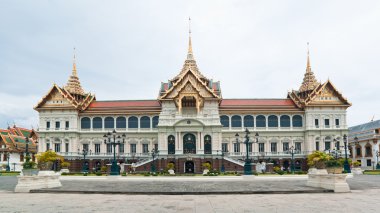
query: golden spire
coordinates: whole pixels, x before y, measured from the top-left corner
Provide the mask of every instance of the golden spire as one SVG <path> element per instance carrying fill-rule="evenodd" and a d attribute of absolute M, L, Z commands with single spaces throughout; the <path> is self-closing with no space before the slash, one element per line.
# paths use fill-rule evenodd
<path fill-rule="evenodd" d="M 191 35 L 191 19 L 189 16 L 189 44 L 188 49 L 187 60 L 194 60 L 192 48 Z"/>
<path fill-rule="evenodd" d="M 299 90 L 300 92 L 311 91 L 315 89 L 319 84 L 315 78 L 314 74 L 311 69 L 309 51 L 309 41 L 307 44 L 308 49 L 307 54 L 307 61 L 306 72 L 304 75 L 303 83 L 302 84 Z"/>
<path fill-rule="evenodd" d="M 72 94 L 79 95 L 84 95 L 84 93 L 85 93 L 80 84 L 80 82 L 77 73 L 76 64 L 75 47 L 74 48 L 73 61 L 73 65 L 72 74 L 69 78 L 67 83 L 65 87 L 64 88 Z"/>

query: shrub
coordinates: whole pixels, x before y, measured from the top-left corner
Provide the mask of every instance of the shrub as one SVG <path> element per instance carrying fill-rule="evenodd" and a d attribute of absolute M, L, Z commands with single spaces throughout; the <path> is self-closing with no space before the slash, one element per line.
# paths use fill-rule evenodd
<path fill-rule="evenodd" d="M 281 171 L 281 168 L 277 166 L 275 166 L 274 168 L 273 166 L 273 171 L 277 173 L 279 172 L 277 171 Z"/>
<path fill-rule="evenodd" d="M 150 173 L 148 172 L 143 174 L 145 175 L 143 176 L 150 176 Z"/>
<path fill-rule="evenodd" d="M 103 173 L 107 172 L 107 167 L 106 166 L 102 166 L 101 168 L 101 172 L 105 172 Z"/>
<path fill-rule="evenodd" d="M 330 168 L 333 167 L 341 167 L 342 165 L 340 161 L 336 160 L 329 160 L 325 162 L 326 167 Z"/>
<path fill-rule="evenodd" d="M 318 169 L 323 169 L 325 166 L 325 162 L 332 159 L 332 156 L 329 155 L 323 152 L 319 151 L 314 151 L 312 154 L 308 155 L 307 160 L 308 164 L 310 167 L 314 167 Z"/>
<path fill-rule="evenodd" d="M 102 173 L 99 171 L 95 173 L 97 177 L 98 176 L 102 176 Z"/>
<path fill-rule="evenodd" d="M 87 176 L 88 174 L 89 173 L 85 172 L 84 171 L 83 176 Z"/>
<path fill-rule="evenodd" d="M 37 164 L 35 162 L 31 161 L 30 160 L 30 156 L 26 156 L 26 161 L 27 162 L 23 163 L 23 169 L 33 169 L 37 168 Z"/>
<path fill-rule="evenodd" d="M 68 162 L 62 162 L 61 165 L 63 168 L 68 168 L 71 164 Z"/>
<path fill-rule="evenodd" d="M 127 176 L 126 172 L 122 172 L 121 176 L 122 175 L 123 176 Z"/>
<path fill-rule="evenodd" d="M 47 170 L 51 169 L 52 164 L 57 161 L 63 162 L 64 158 L 53 151 L 52 150 L 48 150 L 48 151 L 38 154 L 37 155 L 38 167 L 43 170 Z"/>
<path fill-rule="evenodd" d="M 360 167 L 361 166 L 361 162 L 357 161 L 356 161 L 351 164 L 355 167 Z"/>
<path fill-rule="evenodd" d="M 279 169 L 276 173 L 280 175 L 282 175 L 286 173 L 280 169 L 280 171 Z"/>
<path fill-rule="evenodd" d="M 168 169 L 166 170 L 173 170 L 175 166 L 174 163 L 168 163 L 166 168 Z"/>
<path fill-rule="evenodd" d="M 211 169 L 211 164 L 207 162 L 206 163 L 202 163 L 203 170 L 204 169 L 212 170 Z"/>
<path fill-rule="evenodd" d="M 60 174 L 63 176 L 68 175 L 68 173 L 64 172 Z"/>

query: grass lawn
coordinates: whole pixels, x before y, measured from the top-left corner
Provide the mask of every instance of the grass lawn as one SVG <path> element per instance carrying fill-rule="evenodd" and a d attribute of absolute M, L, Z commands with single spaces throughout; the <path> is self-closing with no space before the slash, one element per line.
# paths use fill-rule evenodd
<path fill-rule="evenodd" d="M 20 173 L 21 172 L 0 172 L 0 176 L 18 176 Z"/>

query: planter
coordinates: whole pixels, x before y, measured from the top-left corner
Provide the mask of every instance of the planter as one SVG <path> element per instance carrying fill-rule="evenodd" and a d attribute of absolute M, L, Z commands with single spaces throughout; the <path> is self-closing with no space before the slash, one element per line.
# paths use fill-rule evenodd
<path fill-rule="evenodd" d="M 39 169 L 22 169 L 22 172 L 23 176 L 37 176 L 39 172 Z"/>
<path fill-rule="evenodd" d="M 341 167 L 327 167 L 326 169 L 329 175 L 330 174 L 342 174 L 343 168 Z"/>
<path fill-rule="evenodd" d="M 204 169 L 203 171 L 203 175 L 207 175 L 209 171 L 208 169 Z"/>
<path fill-rule="evenodd" d="M 168 171 L 170 175 L 175 175 L 175 173 L 173 169 L 169 169 Z"/>
<path fill-rule="evenodd" d="M 352 174 L 358 175 L 362 175 L 363 173 L 362 169 L 359 167 L 355 167 L 351 169 Z"/>

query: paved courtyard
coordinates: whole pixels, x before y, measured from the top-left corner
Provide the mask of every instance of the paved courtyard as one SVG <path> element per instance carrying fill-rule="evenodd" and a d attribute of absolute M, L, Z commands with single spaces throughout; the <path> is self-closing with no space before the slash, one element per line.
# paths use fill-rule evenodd
<path fill-rule="evenodd" d="M 281 194 L 222 195 L 121 195 L 99 194 L 68 194 L 46 193 L 15 193 L 11 192 L 11 185 L 16 183 L 15 177 L 0 177 L 0 212 L 117 212 L 235 212 L 347 212 L 377 212 L 380 199 L 380 176 L 357 176 L 348 180 L 353 193 Z M 260 185 L 266 185 L 266 181 L 271 184 L 284 185 L 294 182 L 300 183 L 304 181 L 302 177 L 290 179 L 291 180 L 266 177 L 250 180 L 239 179 L 232 180 L 216 179 L 212 182 L 223 183 L 226 187 L 237 186 L 236 181 L 244 187 L 248 182 L 256 182 Z M 68 179 L 61 181 L 66 184 L 70 182 L 77 183 L 81 182 L 83 187 L 89 186 L 92 183 L 103 182 L 103 184 L 109 184 L 117 180 L 89 180 L 74 178 Z M 126 183 L 139 184 L 151 184 L 152 179 L 144 178 L 140 180 L 131 178 L 127 178 L 117 182 L 122 185 Z M 170 181 L 155 180 L 156 183 L 163 182 L 169 183 L 173 182 L 186 184 L 185 183 L 197 184 L 201 187 L 207 179 L 201 180 L 195 180 L 181 181 L 179 177 Z M 277 185 L 271 185 L 272 188 Z"/>

